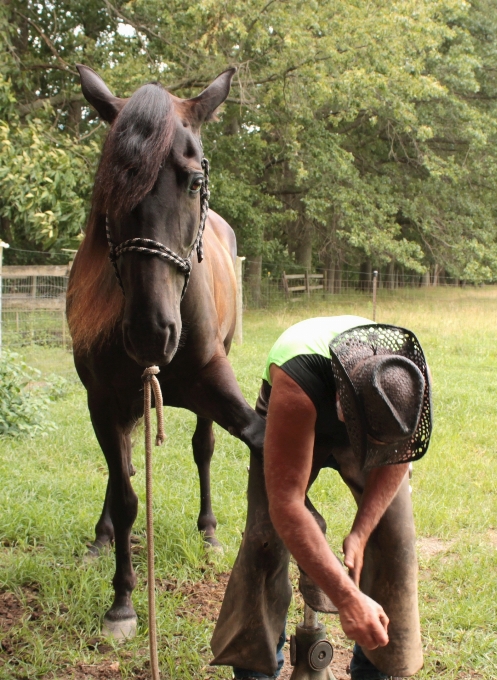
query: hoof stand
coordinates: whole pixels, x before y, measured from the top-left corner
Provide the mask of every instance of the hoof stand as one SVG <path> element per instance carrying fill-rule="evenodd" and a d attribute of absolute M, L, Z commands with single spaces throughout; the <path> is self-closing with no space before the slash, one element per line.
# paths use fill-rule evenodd
<path fill-rule="evenodd" d="M 296 635 L 291 637 L 291 661 L 294 668 L 290 680 L 335 680 L 334 676 L 329 666 L 333 656 L 333 649 L 330 643 L 326 639 L 325 625 L 319 624 L 317 628 L 308 628 L 301 624 L 296 626 Z"/>
<path fill-rule="evenodd" d="M 105 617 L 104 620 L 102 630 L 102 634 L 104 637 L 108 637 L 118 641 L 134 638 L 136 636 L 137 628 L 137 617 L 135 617 L 119 620 L 111 620 Z"/>

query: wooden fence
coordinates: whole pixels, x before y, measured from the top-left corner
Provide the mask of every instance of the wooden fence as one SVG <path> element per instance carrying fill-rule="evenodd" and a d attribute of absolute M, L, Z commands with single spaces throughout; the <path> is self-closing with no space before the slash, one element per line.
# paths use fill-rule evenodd
<path fill-rule="evenodd" d="M 0 329 L 3 333 L 4 343 L 6 347 L 13 347 L 32 344 L 43 344 L 67 346 L 70 342 L 65 313 L 67 284 L 72 262 L 66 265 L 3 266 L 0 278 Z M 240 344 L 242 340 L 242 262 L 244 258 L 237 257 L 236 266 L 237 290 L 237 311 L 236 328 L 234 340 Z"/>
<path fill-rule="evenodd" d="M 302 298 L 302 295 L 310 296 L 311 291 L 320 290 L 324 290 L 324 274 L 310 274 L 306 271 L 301 274 L 286 274 L 284 271 L 282 277 L 283 288 L 286 296 L 289 301 L 296 301 Z M 302 281 L 297 285 L 288 285 L 295 281 Z M 321 281 L 321 283 L 313 284 L 313 281 Z M 298 296 L 294 294 L 298 292 Z"/>

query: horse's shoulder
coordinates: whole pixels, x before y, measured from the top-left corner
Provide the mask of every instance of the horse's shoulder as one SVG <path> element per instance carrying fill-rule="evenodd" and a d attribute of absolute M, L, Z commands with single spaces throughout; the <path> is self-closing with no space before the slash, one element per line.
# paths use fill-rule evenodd
<path fill-rule="evenodd" d="M 222 217 L 212 210 L 209 209 L 206 225 L 208 230 L 211 230 L 221 244 L 230 254 L 234 262 L 237 254 L 237 249 L 235 233 L 229 224 Z"/>

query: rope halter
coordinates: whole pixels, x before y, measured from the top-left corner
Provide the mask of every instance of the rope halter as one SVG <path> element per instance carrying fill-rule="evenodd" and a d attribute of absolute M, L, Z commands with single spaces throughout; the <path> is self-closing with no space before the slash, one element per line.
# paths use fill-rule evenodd
<path fill-rule="evenodd" d="M 175 265 L 185 276 L 185 280 L 181 296 L 181 301 L 186 292 L 192 268 L 192 255 L 196 249 L 198 262 L 201 263 L 204 257 L 203 246 L 203 235 L 208 212 L 210 195 L 209 186 L 209 161 L 204 157 L 201 162 L 201 166 L 204 172 L 204 177 L 200 191 L 200 220 L 198 232 L 190 254 L 187 258 L 183 258 L 166 246 L 154 240 L 145 238 L 133 238 L 116 245 L 111 239 L 108 217 L 106 214 L 106 234 L 109 247 L 109 258 L 115 272 L 118 281 L 124 295 L 124 288 L 117 264 L 118 259 L 124 252 L 137 252 L 149 255 L 155 255 L 166 261 Z"/>

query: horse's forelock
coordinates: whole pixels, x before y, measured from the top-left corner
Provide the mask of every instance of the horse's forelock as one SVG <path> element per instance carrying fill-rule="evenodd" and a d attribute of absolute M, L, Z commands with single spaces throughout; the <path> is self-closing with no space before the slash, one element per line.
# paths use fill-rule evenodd
<path fill-rule="evenodd" d="M 173 140 L 174 128 L 173 102 L 168 92 L 160 84 L 150 83 L 138 89 L 133 95 L 116 118 L 105 143 L 97 178 L 97 199 L 103 211 L 118 215 L 127 212 L 136 206 L 153 187 L 156 181 L 160 166 L 169 152 Z"/>

